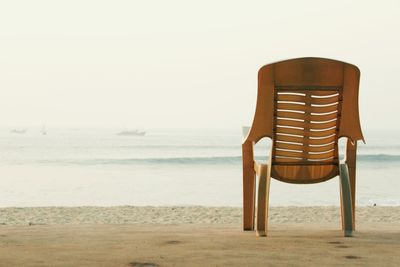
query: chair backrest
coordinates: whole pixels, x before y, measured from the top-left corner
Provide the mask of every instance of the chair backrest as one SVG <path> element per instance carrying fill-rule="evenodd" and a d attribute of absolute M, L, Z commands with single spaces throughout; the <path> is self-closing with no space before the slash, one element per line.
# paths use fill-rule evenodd
<path fill-rule="evenodd" d="M 335 60 L 318 58 L 298 58 L 279 62 L 267 65 L 261 68 L 259 72 L 257 105 L 254 121 L 248 137 L 255 142 L 264 137 L 270 137 L 272 141 L 271 163 L 272 165 L 271 176 L 279 180 L 292 183 L 313 183 L 327 180 L 338 175 L 338 138 L 343 137 L 350 138 L 354 143 L 358 140 L 363 140 L 359 119 L 358 106 L 358 89 L 360 72 L 356 66 Z"/>

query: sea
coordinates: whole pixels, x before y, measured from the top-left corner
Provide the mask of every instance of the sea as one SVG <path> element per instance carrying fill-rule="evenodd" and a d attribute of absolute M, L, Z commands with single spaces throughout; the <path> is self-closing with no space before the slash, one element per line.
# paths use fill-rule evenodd
<path fill-rule="evenodd" d="M 0 207 L 65 206 L 110 206 L 123 205 L 146 206 L 223 206 L 240 207 L 242 203 L 242 164 L 241 157 L 242 129 L 145 129 L 146 136 L 126 136 L 117 134 L 122 129 L 112 129 L 48 128 L 45 132 L 38 128 L 28 128 L 26 132 L 13 132 L 8 129 L 0 129 Z M 399 131 L 370 131 L 364 133 L 367 144 L 359 143 L 357 163 L 357 183 L 356 204 L 362 206 L 400 206 L 400 135 Z M 287 184 L 273 179 L 271 183 L 270 206 L 340 206 L 339 178 L 337 177 L 326 182 L 308 185 Z M 256 145 L 255 155 L 258 162 L 267 162 L 270 140 L 264 138 Z"/>

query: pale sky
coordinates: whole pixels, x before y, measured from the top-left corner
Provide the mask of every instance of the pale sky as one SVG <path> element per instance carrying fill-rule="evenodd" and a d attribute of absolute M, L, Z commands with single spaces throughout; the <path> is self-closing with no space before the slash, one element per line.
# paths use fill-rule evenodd
<path fill-rule="evenodd" d="M 399 119 L 400 109 L 400 1 L 199 1 L 132 1 L 55 1 L 0 1 L 0 127 L 29 127 L 33 126 L 60 127 L 204 128 L 233 128 L 251 124 L 255 108 L 257 72 L 262 65 L 287 58 L 310 56 L 333 58 L 355 64 L 361 69 L 360 105 L 362 129 L 400 129 Z"/>

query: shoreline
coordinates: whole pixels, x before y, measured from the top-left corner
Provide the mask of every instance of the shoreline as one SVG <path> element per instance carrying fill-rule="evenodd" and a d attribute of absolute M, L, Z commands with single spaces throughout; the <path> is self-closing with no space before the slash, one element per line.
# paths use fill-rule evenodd
<path fill-rule="evenodd" d="M 80 207 L 16 207 L 0 208 L 0 225 L 36 225 L 81 224 L 218 224 L 231 225 L 236 224 L 240 225 L 242 221 L 242 208 L 238 207 L 218 207 L 196 206 L 116 206 L 110 207 L 82 206 Z M 270 207 L 269 216 L 269 222 L 281 224 L 322 223 L 340 223 L 340 206 L 311 206 L 307 207 L 299 206 L 284 206 L 282 207 Z M 381 206 L 363 207 L 356 207 L 356 218 L 357 222 L 372 223 L 389 223 L 400 224 L 400 206 Z"/>

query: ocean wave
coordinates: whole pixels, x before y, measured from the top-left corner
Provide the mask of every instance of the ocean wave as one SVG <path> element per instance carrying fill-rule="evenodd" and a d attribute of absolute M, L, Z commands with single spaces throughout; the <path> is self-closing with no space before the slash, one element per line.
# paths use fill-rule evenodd
<path fill-rule="evenodd" d="M 44 164 L 54 164 L 61 163 L 59 164 L 93 165 L 118 165 L 141 164 L 178 164 L 187 165 L 210 164 L 214 165 L 227 164 L 235 164 L 241 162 L 241 156 L 233 156 L 231 157 L 184 157 L 162 158 L 141 158 L 119 159 L 90 159 L 68 160 L 67 159 L 61 160 L 43 160 L 37 161 L 37 163 Z"/>
<path fill-rule="evenodd" d="M 360 154 L 357 156 L 357 160 L 361 161 L 370 162 L 393 162 L 400 161 L 400 155 L 384 154 Z"/>
<path fill-rule="evenodd" d="M 141 165 L 145 164 L 152 165 L 156 164 L 183 165 L 234 165 L 241 164 L 242 160 L 242 156 L 214 156 L 210 157 L 188 157 L 144 158 L 131 158 L 109 159 L 105 158 L 101 159 L 54 159 L 38 160 L 31 162 L 13 162 L 17 164 L 30 163 L 34 163 L 46 165 L 46 164 L 81 165 L 135 165 L 133 164 Z M 400 162 L 400 155 L 378 154 L 363 154 L 356 156 L 359 163 L 365 162 L 388 163 Z M 266 161 L 267 157 L 256 157 L 256 161 Z"/>

